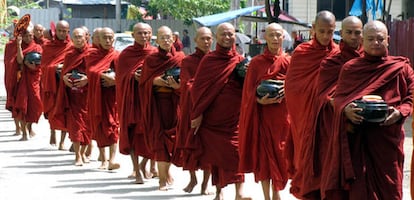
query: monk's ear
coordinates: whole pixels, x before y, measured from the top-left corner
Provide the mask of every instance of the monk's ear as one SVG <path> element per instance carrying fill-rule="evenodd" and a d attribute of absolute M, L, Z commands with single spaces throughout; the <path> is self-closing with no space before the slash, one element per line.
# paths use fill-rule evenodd
<path fill-rule="evenodd" d="M 341 30 L 343 29 L 339 30 L 340 36 L 343 37 L 343 30 Z"/>

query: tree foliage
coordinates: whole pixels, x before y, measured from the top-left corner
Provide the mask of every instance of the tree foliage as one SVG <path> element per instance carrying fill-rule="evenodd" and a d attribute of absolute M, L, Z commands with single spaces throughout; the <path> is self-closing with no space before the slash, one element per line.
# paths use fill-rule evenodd
<path fill-rule="evenodd" d="M 229 10 L 230 6 L 230 0 L 151 0 L 149 3 L 149 11 L 154 17 L 157 13 L 170 15 L 179 20 L 184 20 L 184 24 L 190 25 L 192 22 L 192 18 L 204 16 L 223 12 Z"/>

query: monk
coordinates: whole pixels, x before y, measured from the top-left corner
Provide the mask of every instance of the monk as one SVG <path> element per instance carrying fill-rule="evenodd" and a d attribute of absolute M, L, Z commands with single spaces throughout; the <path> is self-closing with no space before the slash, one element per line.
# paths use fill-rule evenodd
<path fill-rule="evenodd" d="M 91 48 L 89 51 L 85 61 L 87 70 L 88 84 L 88 95 L 87 99 L 88 103 L 87 107 L 90 120 L 90 126 L 93 136 L 96 140 L 101 156 L 101 165 L 98 169 L 105 169 L 112 170 L 120 168 L 119 164 L 115 162 L 115 158 L 116 154 L 119 135 L 118 129 L 119 125 L 116 106 L 115 87 L 115 74 L 114 69 L 117 64 L 119 53 L 113 49 L 114 33 L 112 29 L 105 26 L 99 33 L 99 38 L 100 44 L 99 48 Z M 109 161 L 107 158 L 105 151 L 105 147 L 109 147 Z"/>
<path fill-rule="evenodd" d="M 43 34 L 45 30 L 45 29 L 41 24 L 38 24 L 34 25 L 34 41 L 38 44 L 42 46 L 47 42 L 47 40 L 44 36 Z"/>
<path fill-rule="evenodd" d="M 206 165 L 211 165 L 212 183 L 217 189 L 215 200 L 223 199 L 222 188 L 229 184 L 235 183 L 235 200 L 251 198 L 243 198 L 243 190 L 244 174 L 238 171 L 239 158 L 238 151 L 238 125 L 241 101 L 242 87 L 234 72 L 235 66 L 245 58 L 237 53 L 235 44 L 236 36 L 235 29 L 233 25 L 229 23 L 223 23 L 217 26 L 216 40 L 217 40 L 216 50 L 206 55 L 200 63 L 196 72 L 191 90 L 191 96 L 193 104 L 191 115 L 191 122 L 192 134 L 199 136 L 201 151 L 196 158 L 200 162 L 201 166 Z"/>
<path fill-rule="evenodd" d="M 414 74 L 408 58 L 397 56 L 389 56 L 387 51 L 389 37 L 386 25 L 379 21 L 371 21 L 364 25 L 363 34 L 363 43 L 364 53 L 362 57 L 350 60 L 343 66 L 338 81 L 334 101 L 333 144 L 329 145 L 331 167 L 328 175 L 327 192 L 339 189 L 348 191 L 345 199 L 402 199 L 402 191 L 404 151 L 403 147 L 404 133 L 403 125 L 406 118 L 411 114 L 414 84 Z M 353 101 L 375 94 L 378 100 L 382 99 L 388 106 L 388 115 L 382 123 L 367 122 L 359 113 L 363 110 Z"/>
<path fill-rule="evenodd" d="M 99 28 L 95 28 L 93 31 L 91 39 L 92 37 L 92 47 L 97 48 L 100 46 L 99 37 L 99 33 L 102 29 L 101 27 L 97 27 Z"/>
<path fill-rule="evenodd" d="M 56 101 L 56 97 L 59 85 L 56 73 L 57 68 L 61 68 L 65 57 L 67 52 L 72 48 L 72 43 L 70 39 L 69 32 L 70 29 L 68 21 L 60 20 L 56 25 L 56 35 L 52 35 L 53 38 L 44 44 L 42 58 L 41 62 L 42 76 L 41 87 L 43 107 L 43 112 L 45 117 L 49 122 L 51 131 L 50 142 L 51 145 L 56 145 L 56 130 L 61 130 L 61 136 L 59 145 L 58 150 L 65 150 L 64 143 L 66 135 L 66 128 L 61 118 L 56 118 L 51 114 L 54 109 Z"/>
<path fill-rule="evenodd" d="M 18 119 L 13 114 L 13 109 L 15 101 L 15 96 L 18 82 L 21 76 L 20 65 L 13 63 L 17 61 L 15 60 L 17 53 L 17 46 L 16 41 L 17 40 L 13 39 L 6 43 L 4 53 L 4 65 L 5 69 L 4 78 L 6 93 L 6 103 L 5 108 L 12 113 L 12 117 L 14 121 L 15 125 L 15 136 L 21 135 L 21 125 Z"/>
<path fill-rule="evenodd" d="M 173 46 L 173 37 L 171 29 L 166 26 L 161 26 L 157 31 L 157 42 L 159 46 L 158 51 L 149 55 L 145 60 L 142 70 L 142 74 L 139 80 L 140 103 L 141 105 L 143 132 L 144 131 L 147 143 L 155 161 L 157 161 L 159 180 L 159 190 L 165 191 L 168 190 L 168 184 L 172 184 L 173 180 L 169 171 L 174 143 L 175 135 L 175 129 L 177 121 L 177 113 L 179 97 L 179 90 L 180 86 L 178 82 L 171 76 L 164 77 L 165 71 L 171 68 L 181 66 L 181 62 L 184 57 L 184 52 L 176 52 Z"/>
<path fill-rule="evenodd" d="M 279 96 L 271 98 L 268 94 L 261 98 L 256 96 L 256 89 L 261 82 L 268 79 L 284 81 L 286 75 L 287 69 L 290 63 L 290 59 L 283 51 L 282 43 L 284 38 L 283 29 L 278 23 L 272 23 L 266 26 L 264 37 L 267 43 L 264 53 L 253 58 L 249 65 L 246 75 L 244 83 L 240 117 L 239 138 L 239 152 L 240 158 L 239 167 L 240 171 L 247 173 L 253 172 L 255 176 L 255 180 L 261 182 L 265 200 L 280 200 L 279 191 L 285 188 L 288 179 L 286 159 L 284 155 L 284 148 L 286 143 L 286 139 L 290 129 L 289 117 L 286 106 L 283 93 Z M 270 193 L 270 185 L 273 185 L 272 196 Z"/>
<path fill-rule="evenodd" d="M 60 80 L 54 116 L 62 116 L 65 120 L 65 124 L 68 130 L 70 138 L 73 144 L 73 149 L 75 153 L 75 160 L 74 162 L 75 166 L 81 166 L 85 163 L 89 163 L 89 158 L 85 155 L 86 147 L 91 141 L 91 133 L 88 124 L 89 122 L 87 108 L 87 88 L 88 80 L 86 73 L 85 57 L 89 47 L 86 42 L 86 32 L 81 28 L 74 28 L 72 35 L 73 49 L 67 53 L 63 64 L 62 73 L 62 79 Z"/>
<path fill-rule="evenodd" d="M 342 38 L 340 42 L 340 52 L 337 53 L 329 57 L 322 61 L 319 76 L 318 90 L 317 93 L 319 100 L 316 105 L 319 112 L 316 130 L 315 143 L 316 141 L 315 147 L 319 157 L 322 162 L 318 168 L 321 173 L 321 182 L 322 194 L 324 189 L 323 188 L 324 182 L 330 180 L 324 180 L 326 169 L 331 167 L 323 164 L 329 153 L 327 150 L 330 142 L 332 139 L 332 122 L 334 111 L 333 104 L 333 95 L 335 94 L 335 90 L 339 74 L 342 67 L 348 60 L 361 56 L 363 52 L 362 43 L 362 32 L 363 26 L 361 20 L 354 16 L 348 16 L 342 22 L 342 26 L 340 31 Z M 328 199 L 335 199 L 340 197 L 329 196 Z M 341 193 L 335 193 L 337 194 L 341 197 Z"/>
<path fill-rule="evenodd" d="M 289 162 L 289 172 L 292 177 L 291 188 L 290 190 L 297 198 L 306 199 L 320 198 L 320 175 L 316 167 L 319 166 L 322 161 L 314 157 L 316 151 L 314 142 L 315 140 L 315 135 L 317 110 L 314 102 L 318 99 L 316 93 L 318 81 L 317 77 L 319 73 L 321 60 L 339 51 L 338 47 L 333 41 L 333 34 L 335 30 L 335 17 L 330 11 L 320 11 L 316 16 L 312 29 L 314 34 L 313 38 L 311 41 L 300 44 L 294 51 L 292 55 L 290 67 L 288 69 L 285 83 L 286 103 L 291 119 L 291 133 L 288 137 L 287 147 Z"/>
<path fill-rule="evenodd" d="M 187 56 L 183 59 L 180 76 L 181 91 L 180 100 L 180 114 L 177 126 L 177 131 L 175 149 L 173 155 L 173 163 L 190 171 L 190 181 L 184 189 L 185 192 L 191 193 L 193 189 L 197 184 L 197 179 L 195 171 L 200 168 L 203 169 L 204 173 L 201 189 L 201 194 L 206 195 L 210 194 L 207 190 L 207 186 L 210 175 L 210 171 L 209 166 L 200 166 L 197 161 L 193 159 L 187 148 L 191 149 L 198 148 L 197 143 L 192 141 L 193 134 L 190 134 L 191 127 L 190 114 L 192 106 L 190 91 L 194 76 L 197 70 L 199 64 L 203 57 L 210 52 L 210 50 L 213 40 L 213 36 L 211 30 L 206 27 L 202 27 L 197 30 L 194 40 L 196 44 L 195 53 Z"/>
<path fill-rule="evenodd" d="M 21 71 L 21 76 L 18 82 L 15 95 L 15 100 L 13 108 L 13 114 L 21 124 L 20 130 L 22 131 L 22 136 L 21 141 L 25 141 L 28 140 L 28 132 L 32 138 L 34 135 L 32 128 L 32 123 L 37 123 L 42 113 L 42 103 L 40 97 L 40 74 L 41 72 L 39 64 L 33 63 L 23 58 L 30 52 L 37 52 L 41 54 L 42 50 L 41 46 L 35 43 L 33 37 L 33 25 L 29 26 L 23 34 L 17 36 L 16 41 L 17 48 L 16 57 L 14 57 L 13 65 L 19 66 Z"/>
<path fill-rule="evenodd" d="M 145 168 L 147 162 L 151 155 L 145 143 L 144 134 L 141 124 L 141 113 L 138 88 L 138 82 L 140 77 L 143 64 L 146 57 L 157 50 L 157 49 L 149 44 L 152 34 L 152 30 L 151 26 L 145 23 L 138 23 L 134 25 L 132 35 L 134 38 L 134 44 L 124 49 L 119 56 L 119 63 L 115 69 L 117 76 L 116 80 L 117 92 L 117 102 L 119 115 L 120 131 L 119 151 L 123 154 L 131 156 L 133 167 L 133 172 L 131 176 L 136 179 L 135 183 L 140 184 L 144 184 L 143 176 L 147 178 L 151 176 Z M 139 156 L 144 157 L 139 165 Z"/>

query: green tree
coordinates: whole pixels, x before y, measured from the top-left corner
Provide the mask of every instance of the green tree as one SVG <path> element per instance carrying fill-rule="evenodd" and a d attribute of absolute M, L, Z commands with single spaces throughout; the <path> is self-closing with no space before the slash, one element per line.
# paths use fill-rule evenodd
<path fill-rule="evenodd" d="M 192 24 L 192 18 L 204 16 L 223 12 L 228 10 L 230 6 L 230 0 L 151 0 L 149 3 L 149 11 L 152 16 L 156 16 L 158 13 L 171 15 L 176 19 L 184 21 L 184 24 L 188 25 Z"/>

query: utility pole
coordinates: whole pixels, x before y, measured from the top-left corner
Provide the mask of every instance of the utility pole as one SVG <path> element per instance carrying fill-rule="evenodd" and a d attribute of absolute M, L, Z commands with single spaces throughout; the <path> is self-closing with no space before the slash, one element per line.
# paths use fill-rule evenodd
<path fill-rule="evenodd" d="M 118 26 L 117 25 L 117 30 L 114 32 L 121 32 L 121 0 L 116 0 L 116 4 L 115 9 L 116 13 L 115 14 L 116 23 Z"/>

